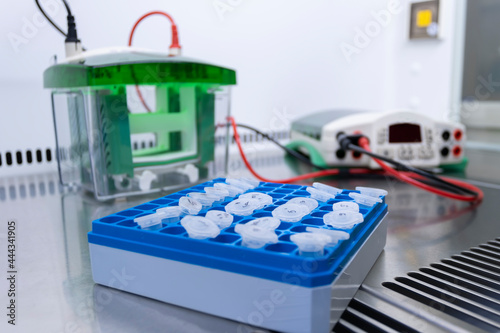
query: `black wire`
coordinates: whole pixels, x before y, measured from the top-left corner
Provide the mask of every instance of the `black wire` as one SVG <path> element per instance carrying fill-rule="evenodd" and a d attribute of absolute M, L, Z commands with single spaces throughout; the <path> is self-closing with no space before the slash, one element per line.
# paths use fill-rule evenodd
<path fill-rule="evenodd" d="M 323 167 L 315 164 L 307 157 L 298 152 L 283 145 L 273 138 L 257 129 L 253 127 L 247 125 L 241 124 L 236 124 L 236 126 L 250 130 L 260 135 L 270 141 L 274 143 L 289 154 L 295 158 L 308 165 L 321 170 L 325 170 L 327 169 Z"/>
<path fill-rule="evenodd" d="M 355 151 L 383 161 L 391 164 L 399 170 L 412 172 L 426 178 L 417 180 L 422 183 L 457 194 L 464 194 L 478 196 L 478 193 L 458 185 L 449 182 L 427 171 L 404 164 L 378 154 L 366 150 L 352 143 L 349 143 L 346 149 Z M 310 159 L 296 151 L 280 144 L 279 142 L 268 135 L 253 127 L 242 124 L 236 124 L 236 126 L 250 130 L 260 135 L 275 144 L 295 158 L 306 164 L 321 170 L 326 170 L 326 168 L 316 165 L 310 161 Z"/>
<path fill-rule="evenodd" d="M 72 16 L 72 13 L 70 8 L 67 2 L 65 1 L 67 0 L 62 0 L 63 3 L 66 9 L 67 13 L 68 16 Z"/>
<path fill-rule="evenodd" d="M 425 178 L 421 179 L 415 179 L 419 182 L 433 187 L 439 189 L 447 191 L 453 193 L 461 195 L 472 195 L 477 196 L 477 193 L 461 187 L 459 189 L 455 188 L 456 185 L 446 182 L 446 184 L 440 183 L 442 182 L 437 182 L 433 179 L 429 178 Z"/>
<path fill-rule="evenodd" d="M 63 35 L 66 37 L 67 37 L 67 35 L 58 25 L 54 23 L 50 17 L 46 14 L 44 10 L 41 6 L 39 2 L 39 0 L 35 0 L 35 2 L 37 6 L 42 14 L 48 21 L 51 25 Z M 71 12 L 68 5 L 65 0 L 63 0 L 63 2 L 69 15 L 71 15 Z"/>
<path fill-rule="evenodd" d="M 440 178 L 428 172 L 421 169 L 410 166 L 396 161 L 389 158 L 385 156 L 374 153 L 366 150 L 361 147 L 351 143 L 347 145 L 348 150 L 352 150 L 372 157 L 389 163 L 395 166 L 400 170 L 405 171 L 410 171 L 418 174 L 425 177 L 432 178 L 438 181 Z"/>
<path fill-rule="evenodd" d="M 478 196 L 478 193 L 458 185 L 449 182 L 435 175 L 423 170 L 416 168 L 410 166 L 396 161 L 386 157 L 366 150 L 352 143 L 347 145 L 348 149 L 359 152 L 391 164 L 403 170 L 415 173 L 426 178 L 432 183 L 428 184 L 437 187 L 443 187 L 447 190 L 456 193 L 461 194 L 465 193 L 471 195 Z M 419 179 L 417 180 L 426 183 L 426 182 Z"/>
<path fill-rule="evenodd" d="M 68 37 L 68 34 L 65 32 L 55 23 L 52 20 L 46 13 L 42 7 L 39 2 L 39 0 L 35 0 L 35 2 L 37 6 L 42 14 L 55 29 L 60 32 L 63 36 Z M 70 8 L 66 0 L 61 0 L 66 8 L 67 14 L 68 17 L 73 16 Z M 82 50 L 86 52 L 86 48 L 82 46 Z"/>

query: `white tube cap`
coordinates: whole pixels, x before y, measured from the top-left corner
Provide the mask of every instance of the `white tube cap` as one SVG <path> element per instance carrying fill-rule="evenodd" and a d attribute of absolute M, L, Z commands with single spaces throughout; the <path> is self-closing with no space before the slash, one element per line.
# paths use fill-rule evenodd
<path fill-rule="evenodd" d="M 245 225 L 250 226 L 257 226 L 268 230 L 273 231 L 281 224 L 280 220 L 274 217 L 263 217 L 261 218 L 255 219 L 245 224 Z"/>
<path fill-rule="evenodd" d="M 220 188 L 210 187 L 205 187 L 204 189 L 206 193 L 211 195 L 216 196 L 220 199 L 218 200 L 223 200 L 229 197 L 230 197 L 229 192 L 228 190 Z"/>
<path fill-rule="evenodd" d="M 296 222 L 300 221 L 303 217 L 309 213 L 308 206 L 291 203 L 286 203 L 274 209 L 272 212 L 273 217 L 277 218 L 282 221 L 289 222 Z"/>
<path fill-rule="evenodd" d="M 312 227 L 306 227 L 307 232 L 324 234 L 330 237 L 330 242 L 326 245 L 328 246 L 332 246 L 336 245 L 339 241 L 349 239 L 350 237 L 349 233 L 341 231 Z"/>
<path fill-rule="evenodd" d="M 342 210 L 348 210 L 356 212 L 359 212 L 359 206 L 357 203 L 349 201 L 343 201 L 345 202 L 340 202 L 334 203 L 332 207 L 333 211 Z"/>
<path fill-rule="evenodd" d="M 290 240 L 298 246 L 299 250 L 299 254 L 304 255 L 324 255 L 324 248 L 330 241 L 330 237 L 325 234 L 304 232 L 306 233 L 300 233 L 294 234 L 290 236 Z"/>
<path fill-rule="evenodd" d="M 239 198 L 237 199 L 232 201 L 225 206 L 225 210 L 226 212 L 234 215 L 243 216 L 247 216 L 252 214 L 260 205 L 259 201 L 258 201 L 254 199 L 242 198 L 244 199 Z"/>
<path fill-rule="evenodd" d="M 160 214 L 162 217 L 162 222 L 167 223 L 171 223 L 179 221 L 180 215 L 182 214 L 182 210 L 181 207 L 177 206 L 171 206 L 162 208 L 156 210 L 156 213 Z"/>
<path fill-rule="evenodd" d="M 229 178 L 227 178 L 226 181 L 227 184 L 237 187 L 245 191 L 255 188 L 256 187 L 249 183 L 239 179 Z"/>
<path fill-rule="evenodd" d="M 381 203 L 382 199 L 375 197 L 365 195 L 353 192 L 351 192 L 348 196 L 354 199 L 356 203 L 371 207 L 377 203 Z"/>
<path fill-rule="evenodd" d="M 135 218 L 134 221 L 136 223 L 142 228 L 140 229 L 157 229 L 157 227 L 161 227 L 162 215 L 163 214 L 157 213 L 153 213 L 155 214 L 151 214 Z"/>
<path fill-rule="evenodd" d="M 335 228 L 344 229 L 350 229 L 356 225 L 364 221 L 363 214 L 348 210 L 339 210 L 337 211 L 331 212 L 323 216 L 323 220 L 326 225 L 329 225 Z"/>
<path fill-rule="evenodd" d="M 235 231 L 242 236 L 242 246 L 253 248 L 260 248 L 268 244 L 278 243 L 278 237 L 275 232 L 259 226 L 243 224 L 239 224 L 235 226 Z"/>
<path fill-rule="evenodd" d="M 341 193 L 342 191 L 343 190 L 332 186 L 326 185 L 322 183 L 316 182 L 314 182 L 312 186 L 317 189 L 331 194 L 335 196 L 336 195 Z"/>
<path fill-rule="evenodd" d="M 215 183 L 214 186 L 215 188 L 224 189 L 228 191 L 229 192 L 229 196 L 233 197 L 244 192 L 244 190 L 240 188 L 230 185 L 223 183 Z"/>
<path fill-rule="evenodd" d="M 329 200 L 330 199 L 334 199 L 335 197 L 335 195 L 318 189 L 313 187 L 308 187 L 307 186 L 306 191 L 310 193 L 311 197 L 312 198 L 317 200 L 318 201 L 325 202 Z"/>
<path fill-rule="evenodd" d="M 232 224 L 233 220 L 233 216 L 232 215 L 222 211 L 218 210 L 211 210 L 206 213 L 205 217 L 212 221 L 221 229 L 227 228 L 228 227 Z"/>
<path fill-rule="evenodd" d="M 188 233 L 190 238 L 199 239 L 213 238 L 219 235 L 220 231 L 219 227 L 212 221 L 207 218 L 198 216 L 185 216 L 181 221 L 181 225 L 185 228 Z"/>
<path fill-rule="evenodd" d="M 378 197 L 382 196 L 386 196 L 388 193 L 388 191 L 381 189 L 367 187 L 363 187 L 357 186 L 359 187 L 354 188 L 359 191 L 361 194 L 378 198 Z"/>
<path fill-rule="evenodd" d="M 252 179 L 244 177 L 243 178 L 239 178 L 239 180 L 247 183 L 253 186 L 253 188 L 258 187 L 260 185 L 260 181 L 256 180 L 257 179 Z"/>
<path fill-rule="evenodd" d="M 202 208 L 202 204 L 195 199 L 194 198 L 186 197 L 181 197 L 179 200 L 179 207 L 181 207 L 182 211 L 183 212 L 189 214 L 194 215 L 198 214 L 201 210 Z"/>
<path fill-rule="evenodd" d="M 317 200 L 311 198 L 303 197 L 296 197 L 289 200 L 288 203 L 292 204 L 296 204 L 306 206 L 310 212 L 319 206 Z"/>
<path fill-rule="evenodd" d="M 187 196 L 196 200 L 202 204 L 203 208 L 207 208 L 212 206 L 215 201 L 219 201 L 219 197 L 205 193 L 195 192 L 191 192 L 187 194 Z"/>
<path fill-rule="evenodd" d="M 241 199 L 253 199 L 258 201 L 259 203 L 259 209 L 264 207 L 273 203 L 273 199 L 271 196 L 264 193 L 258 192 L 252 192 L 248 193 L 242 194 L 238 197 Z"/>

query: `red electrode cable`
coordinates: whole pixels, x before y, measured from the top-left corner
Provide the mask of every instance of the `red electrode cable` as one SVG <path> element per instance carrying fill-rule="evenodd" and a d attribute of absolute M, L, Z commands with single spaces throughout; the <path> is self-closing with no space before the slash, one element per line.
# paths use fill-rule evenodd
<path fill-rule="evenodd" d="M 435 194 L 457 200 L 478 203 L 482 201 L 484 194 L 481 189 L 471 184 L 455 179 L 444 177 L 440 177 L 444 180 L 455 185 L 460 186 L 477 193 L 477 196 L 471 195 L 464 195 L 453 193 L 436 188 L 416 180 L 422 176 L 420 176 L 410 172 L 401 172 L 394 169 L 382 161 L 374 158 L 374 161 L 385 171 L 390 175 L 402 181 L 410 184 Z M 359 138 L 359 146 L 364 149 L 371 152 L 368 139 L 365 137 Z"/>
<path fill-rule="evenodd" d="M 135 30 L 141 21 L 150 16 L 155 15 L 162 15 L 168 18 L 171 23 L 172 40 L 169 48 L 171 56 L 178 55 L 178 52 L 180 52 L 181 47 L 179 43 L 178 32 L 177 27 L 172 17 L 168 14 L 164 12 L 160 11 L 153 11 L 148 13 L 147 13 L 142 16 L 137 20 L 132 29 L 130 33 L 128 45 L 131 46 Z"/>
<path fill-rule="evenodd" d="M 392 168 L 382 161 L 374 158 L 375 162 L 379 164 L 386 173 L 402 181 L 438 195 L 450 198 L 457 200 L 469 202 L 477 204 L 481 202 L 484 196 L 483 192 L 477 187 L 471 184 L 458 180 L 445 177 L 440 177 L 444 180 L 448 182 L 472 191 L 477 193 L 477 196 L 471 195 L 462 195 L 453 193 L 436 188 L 417 180 L 423 177 L 411 172 L 401 172 Z M 278 180 L 270 180 L 259 175 L 250 164 L 242 148 L 236 122 L 233 117 L 228 117 L 234 133 L 234 138 L 243 161 L 248 170 L 258 179 L 265 182 L 287 183 L 296 182 L 302 180 L 340 174 L 338 169 L 331 169 L 314 172 L 286 179 Z M 374 170 L 358 168 L 349 170 L 349 174 L 360 174 L 377 173 Z M 359 139 L 359 146 L 365 150 L 370 151 L 369 142 L 367 138 L 363 137 Z"/>
<path fill-rule="evenodd" d="M 168 14 L 164 12 L 160 11 L 154 11 L 147 13 L 142 16 L 137 20 L 132 29 L 130 33 L 129 38 L 128 45 L 132 47 L 132 42 L 135 31 L 140 22 L 146 18 L 153 15 L 161 15 L 166 17 L 171 23 L 171 34 L 172 32 L 171 44 L 169 48 L 169 56 L 173 56 L 180 55 L 181 47 L 179 43 L 178 32 L 177 27 L 172 17 Z M 145 101 L 143 96 L 138 86 L 136 84 L 136 90 L 139 98 L 142 104 L 149 113 L 151 110 Z"/>
<path fill-rule="evenodd" d="M 238 148 L 243 161 L 245 165 L 252 174 L 258 179 L 265 182 L 284 183 L 289 183 L 296 182 L 302 180 L 315 178 L 339 174 L 340 170 L 338 169 L 320 170 L 322 171 L 313 172 L 290 178 L 278 180 L 271 180 L 263 177 L 258 174 L 249 163 L 247 158 L 242 148 L 242 147 L 236 123 L 233 117 L 228 117 L 234 132 L 234 138 Z M 371 173 L 371 170 L 360 168 L 355 169 L 350 169 L 348 173 L 355 174 L 362 174 Z"/>

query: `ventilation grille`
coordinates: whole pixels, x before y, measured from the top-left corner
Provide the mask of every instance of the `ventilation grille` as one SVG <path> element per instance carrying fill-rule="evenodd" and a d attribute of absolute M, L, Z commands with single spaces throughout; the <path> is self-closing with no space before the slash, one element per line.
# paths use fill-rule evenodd
<path fill-rule="evenodd" d="M 43 149 L 39 148 L 34 149 L 16 150 L 0 152 L 0 170 L 7 167 L 38 165 L 50 163 L 56 160 L 55 151 L 53 148 L 47 148 Z M 156 145 L 156 139 L 152 136 L 145 136 L 133 141 L 132 146 L 133 150 L 136 150 L 155 147 Z M 259 143 L 269 141 L 262 136 L 262 135 L 251 132 L 242 131 L 240 137 L 243 144 L 248 143 Z M 275 131 L 267 133 L 270 137 L 278 141 L 288 140 L 290 137 L 290 131 Z M 69 159 L 70 153 L 68 149 L 61 147 L 59 150 L 59 155 L 62 161 L 65 161 Z M 221 145 L 225 144 L 225 135 L 219 135 L 215 137 L 215 145 Z M 231 144 L 235 144 L 234 137 L 232 137 Z"/>
<path fill-rule="evenodd" d="M 0 152 L 0 168 L 9 166 L 38 164 L 45 163 L 49 163 L 53 161 L 53 153 L 52 149 L 49 148 L 45 149 L 28 149 L 24 151 L 19 150 L 13 151 Z"/>
<path fill-rule="evenodd" d="M 500 328 L 500 238 L 485 243 L 462 252 L 440 262 L 407 274 L 407 276 L 395 278 L 395 282 L 384 282 L 383 286 L 403 295 L 477 327 L 488 332 L 498 332 Z"/>
<path fill-rule="evenodd" d="M 359 332 L 397 332 L 417 333 L 419 332 L 401 322 L 392 318 L 389 314 L 385 314 L 379 311 L 359 300 L 353 299 L 332 331 L 336 333 Z"/>

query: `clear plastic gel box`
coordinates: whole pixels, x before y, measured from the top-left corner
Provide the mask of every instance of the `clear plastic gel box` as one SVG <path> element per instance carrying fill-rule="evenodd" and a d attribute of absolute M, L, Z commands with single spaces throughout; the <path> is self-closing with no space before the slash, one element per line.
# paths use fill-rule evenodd
<path fill-rule="evenodd" d="M 383 193 L 363 188 L 358 190 L 342 190 L 319 183 L 308 186 L 259 182 L 250 180 L 218 178 L 93 221 L 92 230 L 88 235 L 93 275 L 97 283 L 114 287 L 112 272 L 124 270 L 135 277 L 123 290 L 214 315 L 251 324 L 245 315 L 256 299 L 267 299 L 269 290 L 282 290 L 284 302 L 276 305 L 273 316 L 260 325 L 269 330 L 292 332 L 329 332 L 356 290 L 353 286 L 360 285 L 384 247 L 387 227 L 385 217 L 387 210 Z M 214 307 L 212 299 L 222 299 L 221 306 Z M 306 264 L 313 270 L 296 270 Z M 344 274 L 350 276 L 349 281 L 337 278 Z"/>
<path fill-rule="evenodd" d="M 60 184 L 69 187 L 79 187 L 94 194 L 96 199 L 101 200 L 183 188 L 227 171 L 225 165 L 227 145 L 216 145 L 213 137 L 223 135 L 225 143 L 229 143 L 229 131 L 216 130 L 216 124 L 225 121 L 230 114 L 230 87 L 236 84 L 236 71 L 182 56 L 171 57 L 154 51 L 129 47 L 114 47 L 105 52 L 83 52 L 76 60 L 66 59 L 46 69 L 43 76 L 44 87 L 51 90 L 52 109 Z M 138 102 L 140 96 L 147 111 Z"/>

